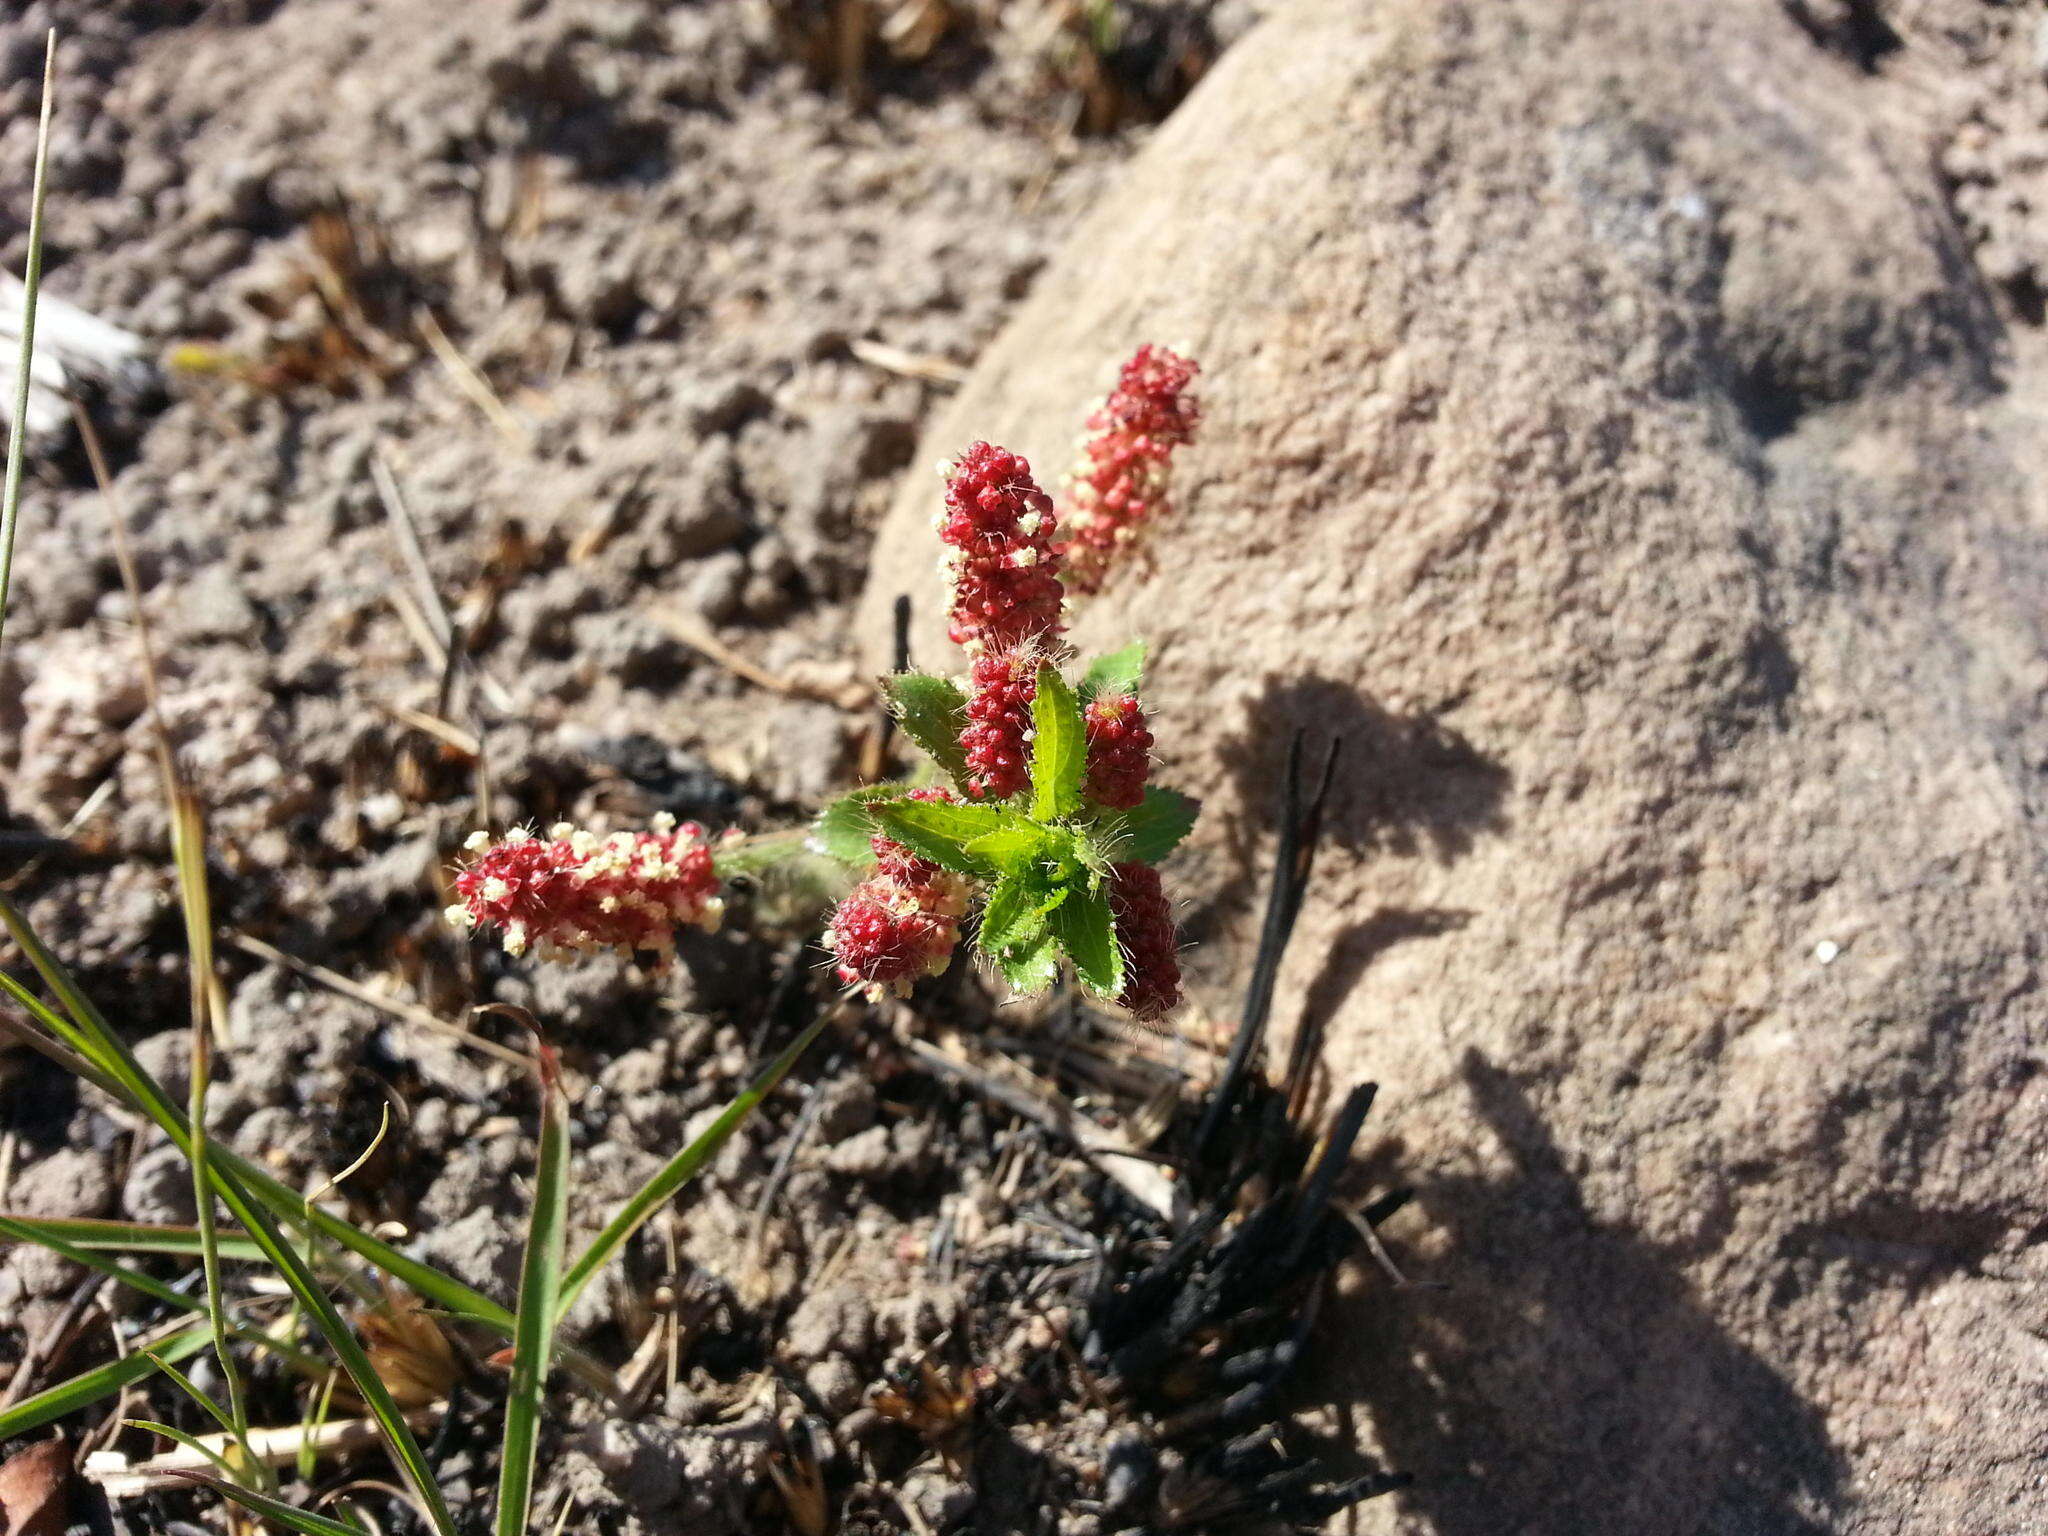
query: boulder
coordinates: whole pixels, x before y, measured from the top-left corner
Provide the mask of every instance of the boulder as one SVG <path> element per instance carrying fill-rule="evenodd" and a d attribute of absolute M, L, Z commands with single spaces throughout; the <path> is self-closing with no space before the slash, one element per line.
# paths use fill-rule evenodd
<path fill-rule="evenodd" d="M 2044 364 L 2026 290 L 1986 278 L 1937 168 L 1990 50 L 2034 46 L 2016 20 L 1940 0 L 1848 48 L 1805 5 L 1578 0 L 1294 0 L 1227 55 L 1088 218 L 919 450 L 927 463 L 983 436 L 1028 454 L 1051 484 L 1120 356 L 1144 339 L 1184 347 L 1204 363 L 1205 428 L 1179 467 L 1174 517 L 1076 618 L 1084 651 L 1147 635 L 1164 780 L 1204 797 L 1204 820 L 1173 864 L 1200 991 L 1226 1009 L 1249 968 L 1288 737 L 1345 741 L 1329 833 L 1277 997 L 1274 1052 L 1299 1028 L 1323 1028 L 1329 1090 L 1379 1080 L 1369 1174 L 1419 1191 L 1388 1234 L 1415 1285 L 1367 1288 L 1329 1329 L 1329 1379 L 1362 1448 L 1419 1481 L 1359 1511 L 1358 1530 L 1444 1533 L 2038 1532 L 2048 1429 L 2048 1059 L 2039 920 L 2048 907 L 2048 520 Z M 930 475 L 908 482 L 879 538 L 861 621 L 871 661 L 887 664 L 892 598 L 913 595 L 919 660 L 944 664 Z"/>

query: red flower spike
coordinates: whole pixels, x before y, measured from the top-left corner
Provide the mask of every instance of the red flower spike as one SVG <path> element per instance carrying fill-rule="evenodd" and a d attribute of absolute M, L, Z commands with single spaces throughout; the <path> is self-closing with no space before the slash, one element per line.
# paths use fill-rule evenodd
<path fill-rule="evenodd" d="M 1083 593 L 1097 592 L 1115 555 L 1135 541 L 1143 525 L 1166 514 L 1168 473 L 1173 452 L 1190 440 L 1199 421 L 1199 409 L 1190 388 L 1199 367 L 1164 347 L 1142 345 L 1122 369 L 1116 386 L 1086 424 L 1091 434 L 1069 485 L 1071 537 L 1062 547 L 1070 584 Z"/>
<path fill-rule="evenodd" d="M 1106 695 L 1091 700 L 1085 709 L 1086 745 L 1085 794 L 1096 803 L 1114 809 L 1134 809 L 1142 802 L 1150 768 L 1150 754 L 1154 741 L 1137 700 L 1129 695 Z"/>
<path fill-rule="evenodd" d="M 970 689 L 965 711 L 969 723 L 959 740 L 971 774 L 970 787 L 981 800 L 1004 800 L 1023 789 L 1028 782 L 1033 703 L 1040 660 L 1034 649 L 1021 652 L 989 652 L 976 656 L 970 668 Z"/>
<path fill-rule="evenodd" d="M 870 840 L 877 859 L 876 871 L 841 900 L 823 938 L 838 959 L 838 978 L 877 1000 L 886 993 L 906 995 L 917 978 L 944 972 L 959 938 L 959 922 L 972 896 L 967 881 L 878 832 Z M 941 787 L 912 791 L 911 800 L 950 803 L 955 797 Z"/>
<path fill-rule="evenodd" d="M 1056 525 L 1052 501 L 1032 479 L 1027 460 L 984 442 L 975 442 L 948 468 L 944 509 L 936 522 L 941 539 L 951 550 L 945 564 L 952 588 L 949 616 L 949 637 L 974 655 L 986 650 L 1002 651 L 1058 636 L 1064 597 L 1054 536 Z"/>
<path fill-rule="evenodd" d="M 1117 936 L 1125 957 L 1125 982 L 1117 1002 L 1141 1019 L 1158 1019 L 1179 1005 L 1181 997 L 1177 931 L 1156 869 L 1136 862 L 1113 865 L 1107 892 Z"/>
<path fill-rule="evenodd" d="M 498 928 L 506 951 L 517 956 L 533 946 L 546 959 L 599 949 L 672 951 L 676 928 L 687 925 L 715 931 L 724 913 L 711 851 L 700 826 L 661 817 L 652 832 L 620 832 L 603 837 L 562 824 L 546 840 L 520 828 L 495 841 L 480 831 L 467 844 L 476 859 L 458 872 L 454 884 L 463 901 L 447 910 L 448 918 L 460 928 Z"/>

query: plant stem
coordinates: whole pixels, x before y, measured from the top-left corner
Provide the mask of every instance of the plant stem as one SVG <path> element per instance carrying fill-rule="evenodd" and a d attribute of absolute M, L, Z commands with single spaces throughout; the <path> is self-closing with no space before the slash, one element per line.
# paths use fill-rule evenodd
<path fill-rule="evenodd" d="M 54 27 L 48 33 L 33 182 L 32 201 L 22 303 L 19 363 L 5 472 L 4 492 L 0 492 L 0 636 L 4 631 L 20 500 L 34 344 L 36 308 L 41 278 L 43 225 L 53 95 L 56 34 Z"/>

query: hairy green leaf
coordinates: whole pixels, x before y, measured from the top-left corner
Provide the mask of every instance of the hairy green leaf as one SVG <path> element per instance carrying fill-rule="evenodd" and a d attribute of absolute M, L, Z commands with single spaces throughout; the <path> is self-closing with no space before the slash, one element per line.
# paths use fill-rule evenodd
<path fill-rule="evenodd" d="M 1022 880 L 1006 878 L 997 885 L 984 908 L 979 937 L 981 947 L 999 959 L 1009 952 L 1030 950 L 1047 935 L 1049 914 L 1069 895 L 1067 888 L 1049 888 Z"/>
<path fill-rule="evenodd" d="M 907 671 L 884 680 L 892 714 L 903 732 L 964 791 L 968 777 L 968 766 L 959 742 L 966 725 L 966 699 L 959 685 L 946 677 Z"/>
<path fill-rule="evenodd" d="M 1010 987 L 1022 995 L 1035 996 L 1045 993 L 1057 979 L 1060 947 L 1049 931 L 1035 943 L 1010 954 L 997 956 L 998 969 Z"/>
<path fill-rule="evenodd" d="M 1145 641 L 1136 640 L 1117 650 L 1098 657 L 1089 665 L 1079 685 L 1079 696 L 1084 703 L 1100 695 L 1136 695 L 1141 688 L 1147 649 Z"/>
<path fill-rule="evenodd" d="M 1045 830 L 1020 819 L 970 841 L 965 845 L 969 854 L 988 863 L 1004 876 L 1027 877 L 1044 857 L 1048 840 Z"/>
<path fill-rule="evenodd" d="M 1122 989 L 1124 964 L 1121 949 L 1115 936 L 1113 917 L 1107 897 L 1099 891 L 1074 891 L 1051 915 L 1052 931 L 1072 962 L 1083 985 L 1098 996 L 1114 999 Z"/>
<path fill-rule="evenodd" d="M 1095 841 L 1114 862 L 1137 862 L 1156 865 L 1174 850 L 1195 824 L 1201 803 L 1170 789 L 1149 787 L 1142 803 L 1135 809 L 1103 817 L 1097 824 Z"/>
<path fill-rule="evenodd" d="M 998 872 L 993 862 L 970 851 L 968 844 L 1014 823 L 1015 816 L 997 806 L 981 804 L 960 805 L 940 802 L 900 801 L 878 807 L 874 813 L 882 831 L 920 856 L 955 872 L 990 879 Z"/>
<path fill-rule="evenodd" d="M 874 861 L 869 839 L 877 829 L 874 814 L 879 804 L 906 794 L 905 786 L 898 784 L 881 784 L 861 787 L 841 796 L 825 808 L 812 826 L 810 843 L 831 856 L 857 868 L 864 868 Z"/>
<path fill-rule="evenodd" d="M 1044 823 L 1072 815 L 1079 808 L 1085 764 L 1085 728 L 1080 705 L 1063 678 L 1050 664 L 1040 666 L 1033 703 L 1034 736 L 1031 761 L 1032 818 Z"/>
<path fill-rule="evenodd" d="M 804 833 L 798 829 L 764 834 L 728 842 L 712 839 L 713 865 L 718 876 L 724 880 L 757 874 L 784 862 L 803 851 Z"/>

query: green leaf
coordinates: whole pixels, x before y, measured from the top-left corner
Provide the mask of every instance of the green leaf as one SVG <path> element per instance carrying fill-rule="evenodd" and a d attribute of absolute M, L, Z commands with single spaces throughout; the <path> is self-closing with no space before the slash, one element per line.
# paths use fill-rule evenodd
<path fill-rule="evenodd" d="M 173 1335 L 151 1347 L 151 1353 L 138 1351 L 112 1361 L 49 1388 L 0 1412 L 0 1440 L 8 1439 L 51 1422 L 108 1397 L 155 1373 L 159 1359 L 180 1360 L 211 1346 L 211 1328 L 201 1325 Z"/>
<path fill-rule="evenodd" d="M 998 872 L 992 862 L 969 851 L 969 843 L 1014 823 L 1014 816 L 996 805 L 911 801 L 901 801 L 877 808 L 875 815 L 882 831 L 920 856 L 951 870 L 981 878 L 991 878 Z"/>
<path fill-rule="evenodd" d="M 0 1237 L 40 1244 L 68 1254 L 67 1245 L 83 1251 L 112 1251 L 197 1257 L 201 1249 L 197 1227 L 164 1225 L 84 1218 L 32 1217 L 0 1212 Z M 243 1235 L 224 1232 L 219 1236 L 219 1251 L 223 1258 L 245 1261 L 260 1261 L 262 1252 Z"/>
<path fill-rule="evenodd" d="M 566 1314 L 587 1284 L 643 1224 L 699 1172 L 782 1079 L 834 1015 L 822 1012 L 784 1051 L 768 1064 L 705 1132 L 685 1147 L 627 1202 L 570 1267 L 560 1287 L 558 1317 Z"/>
<path fill-rule="evenodd" d="M 258 1515 L 307 1536 L 363 1536 L 361 1528 L 248 1489 L 216 1476 L 196 1471 L 173 1469 L 171 1474 L 210 1487 L 225 1497 Z"/>
<path fill-rule="evenodd" d="M 1088 667 L 1079 686 L 1079 696 L 1084 703 L 1100 695 L 1136 695 L 1141 688 L 1147 649 L 1145 641 L 1136 640 L 1117 650 L 1096 658 Z"/>
<path fill-rule="evenodd" d="M 542 1107 L 536 1178 L 520 1285 L 512 1367 L 505 1414 L 496 1525 L 497 1536 L 525 1536 L 530 1518 L 537 1442 L 557 1323 L 565 1257 L 569 1148 L 569 1107 L 554 1050 L 543 1040 L 537 1041 Z"/>
<path fill-rule="evenodd" d="M 987 863 L 1003 875 L 1017 877 L 1028 876 L 1045 855 L 1048 838 L 1044 830 L 1020 819 L 995 831 L 973 839 L 966 844 L 968 854 Z"/>
<path fill-rule="evenodd" d="M 210 1161 L 230 1169 L 273 1214 L 332 1240 L 444 1308 L 510 1337 L 514 1327 L 513 1313 L 457 1279 L 406 1255 L 318 1205 L 307 1207 L 303 1196 L 225 1147 L 214 1146 Z M 4 971 L 0 971 L 0 986 L 53 1033 L 80 1046 L 76 1052 L 27 1028 L 10 1028 L 9 1036 L 27 1043 L 134 1112 L 156 1118 L 163 1099 L 148 1101 L 103 1064 L 99 1050 L 79 1035 L 82 1027 L 59 1015 Z M 0 918 L 44 977 L 57 976 L 72 997 L 89 1010 L 90 1005 L 15 909 L 0 899 Z M 198 1255 L 197 1229 L 161 1228 L 159 1237 L 124 1237 L 121 1231 L 113 1231 L 103 1246 Z M 247 1236 L 228 1240 L 221 1250 L 231 1257 L 261 1259 L 264 1251 Z M 151 1229 L 114 1225 L 130 1234 L 147 1234 Z M 137 1063 L 134 1071 L 153 1084 Z M 98 1246 L 82 1236 L 80 1246 Z M 248 1243 L 247 1250 L 237 1251 L 236 1243 Z"/>
<path fill-rule="evenodd" d="M 1025 996 L 1043 995 L 1057 979 L 1060 947 L 1049 931 L 1034 944 L 1011 954 L 996 956 L 998 969 L 1012 989 Z"/>
<path fill-rule="evenodd" d="M 959 742 L 967 723 L 965 697 L 959 685 L 947 678 L 914 672 L 891 675 L 884 682 L 892 713 L 902 731 L 952 779 L 957 788 L 966 789 L 969 768 Z"/>
<path fill-rule="evenodd" d="M 999 883 L 984 908 L 979 935 L 980 946 L 1000 961 L 1009 952 L 1027 950 L 1037 945 L 1048 933 L 1048 915 L 1065 900 L 1069 892 L 1064 888 L 1050 889 L 1021 880 L 1007 878 Z"/>
<path fill-rule="evenodd" d="M 1079 808 L 1085 761 L 1085 728 L 1080 705 L 1062 677 L 1050 664 L 1040 666 L 1033 703 L 1034 736 L 1031 761 L 1032 815 L 1036 821 L 1047 822 L 1071 815 Z"/>
<path fill-rule="evenodd" d="M 874 814 L 877 804 L 907 793 L 899 783 L 863 786 L 843 795 L 826 807 L 813 824 L 810 836 L 811 844 L 844 863 L 864 869 L 874 861 L 869 839 L 877 829 Z"/>
<path fill-rule="evenodd" d="M 299 1253 L 237 1175 L 236 1162 L 223 1151 L 205 1161 L 208 1178 L 218 1196 L 279 1274 L 350 1378 L 438 1536 L 454 1536 L 454 1522 L 441 1489 L 414 1434 L 356 1336 Z M 163 1129 L 190 1162 L 195 1142 L 188 1123 L 160 1084 L 143 1069 L 131 1051 L 12 905 L 0 898 L 0 919 L 69 1016 L 60 1025 L 66 1042 L 108 1076 Z"/>
<path fill-rule="evenodd" d="M 1104 847 L 1112 861 L 1157 864 L 1174 850 L 1195 824 L 1200 808 L 1200 802 L 1170 789 L 1155 787 L 1146 789 L 1144 801 L 1135 809 L 1103 817 L 1097 824 L 1096 840 Z"/>
<path fill-rule="evenodd" d="M 163 1360 L 159 1355 L 157 1362 L 160 1372 L 217 1423 L 227 1435 L 236 1435 L 235 1427 L 230 1417 L 183 1372 L 173 1363 Z"/>
<path fill-rule="evenodd" d="M 1106 896 L 1098 891 L 1076 891 L 1052 913 L 1052 931 L 1072 962 L 1083 985 L 1099 996 L 1113 1000 L 1122 989 L 1124 964 L 1121 949 L 1115 936 L 1113 916 Z"/>

